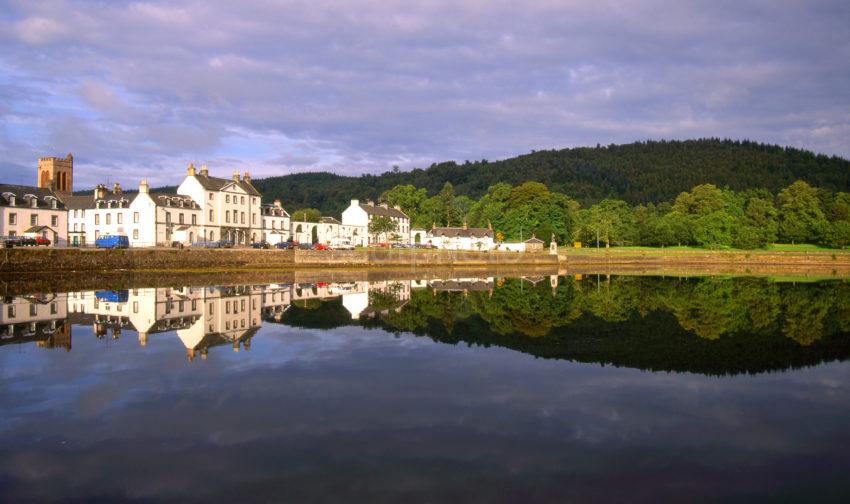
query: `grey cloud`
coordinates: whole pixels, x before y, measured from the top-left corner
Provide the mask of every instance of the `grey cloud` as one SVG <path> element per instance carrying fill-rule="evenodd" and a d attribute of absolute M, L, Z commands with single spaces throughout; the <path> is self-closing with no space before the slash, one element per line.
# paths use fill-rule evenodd
<path fill-rule="evenodd" d="M 238 159 L 259 176 L 327 168 L 341 173 L 382 172 L 395 163 L 407 168 L 447 159 L 494 159 L 536 149 L 661 138 L 727 136 L 794 145 L 829 154 L 850 155 L 850 38 L 844 24 L 850 13 L 846 2 L 593 2 L 426 2 L 286 2 L 253 4 L 250 9 L 228 2 L 144 2 L 99 4 L 56 0 L 48 3 L 7 2 L 0 69 L 24 77 L 16 89 L 0 86 L 0 111 L 19 120 L 5 122 L 5 128 L 34 130 L 25 150 L 0 138 L 0 147 L 19 165 L 33 165 L 32 153 L 76 151 L 93 165 L 128 166 L 160 183 L 176 183 L 178 170 L 189 160 Z M 56 118 L 76 124 L 74 132 L 56 132 Z M 18 98 L 30 89 L 51 94 L 51 98 Z M 80 179 L 93 184 L 97 169 Z"/>

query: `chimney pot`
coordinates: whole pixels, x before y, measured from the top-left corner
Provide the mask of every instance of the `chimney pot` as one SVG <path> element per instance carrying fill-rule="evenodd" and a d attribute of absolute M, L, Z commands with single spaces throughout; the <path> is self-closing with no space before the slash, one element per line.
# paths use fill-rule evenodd
<path fill-rule="evenodd" d="M 240 179 L 238 170 L 234 170 L 233 172 L 232 179 L 234 182 L 238 182 Z"/>
<path fill-rule="evenodd" d="M 195 168 L 193 164 L 193 163 L 190 162 L 188 165 L 187 170 L 187 175 L 190 176 L 195 176 L 196 174 Z"/>
<path fill-rule="evenodd" d="M 208 170 L 206 165 L 204 164 L 205 165 L 201 165 L 200 174 L 205 177 L 208 176 Z"/>
<path fill-rule="evenodd" d="M 112 192 L 117 195 L 122 193 L 122 190 L 120 186 L 120 183 L 116 182 L 113 186 Z"/>
<path fill-rule="evenodd" d="M 145 194 L 149 193 L 149 188 L 148 183 L 146 179 L 144 179 L 140 181 L 139 186 L 139 192 L 143 194 Z"/>
<path fill-rule="evenodd" d="M 248 181 L 250 181 L 250 176 L 248 171 L 244 171 L 243 176 L 243 180 Z"/>
<path fill-rule="evenodd" d="M 275 199 L 274 202 L 274 206 L 278 208 L 281 208 L 282 206 L 281 200 L 279 199 Z"/>

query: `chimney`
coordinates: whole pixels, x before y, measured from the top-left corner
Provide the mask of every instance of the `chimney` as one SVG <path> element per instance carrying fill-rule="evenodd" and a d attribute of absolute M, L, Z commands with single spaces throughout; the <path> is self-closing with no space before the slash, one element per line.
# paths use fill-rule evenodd
<path fill-rule="evenodd" d="M 114 195 L 118 195 L 122 193 L 121 186 L 120 188 L 120 183 L 116 182 L 113 186 L 112 192 Z"/>
<path fill-rule="evenodd" d="M 238 169 L 233 171 L 232 179 L 234 182 L 238 182 L 240 181 Z"/>
<path fill-rule="evenodd" d="M 274 206 L 277 208 L 281 208 L 282 206 L 281 200 L 279 199 L 275 199 L 274 202 Z"/>
<path fill-rule="evenodd" d="M 493 230 L 491 222 L 488 219 L 488 230 L 492 231 Z"/>
<path fill-rule="evenodd" d="M 142 180 L 140 181 L 139 186 L 139 193 L 144 194 L 148 194 L 149 192 L 149 188 L 147 180 Z"/>
<path fill-rule="evenodd" d="M 359 206 L 359 200 L 357 199 L 352 199 L 351 202 L 351 206 Z"/>
<path fill-rule="evenodd" d="M 96 200 L 105 198 L 106 194 L 106 187 L 102 184 L 98 184 L 95 189 L 94 192 L 94 197 Z"/>
<path fill-rule="evenodd" d="M 385 208 L 383 209 L 388 209 L 388 204 L 385 202 L 381 203 L 380 202 L 380 207 Z"/>
<path fill-rule="evenodd" d="M 206 165 L 204 164 L 205 165 L 201 165 L 200 174 L 201 176 L 208 177 L 208 170 Z"/>
<path fill-rule="evenodd" d="M 466 221 L 464 221 L 463 224 L 463 229 L 466 230 L 468 229 L 468 226 Z"/>
<path fill-rule="evenodd" d="M 367 205 L 370 206 L 374 206 L 374 201 L 371 200 L 367 200 Z"/>
<path fill-rule="evenodd" d="M 190 162 L 188 165 L 187 170 L 187 176 L 195 176 L 196 174 L 195 168 L 193 164 L 193 163 Z"/>
<path fill-rule="evenodd" d="M 400 205 L 397 204 L 393 206 L 394 209 L 400 211 L 401 211 Z"/>
<path fill-rule="evenodd" d="M 432 230 L 436 229 L 436 223 L 434 222 L 432 222 L 432 228 L 431 228 Z"/>
<path fill-rule="evenodd" d="M 243 176 L 243 180 L 247 182 L 250 182 L 250 176 L 248 171 L 244 171 Z"/>

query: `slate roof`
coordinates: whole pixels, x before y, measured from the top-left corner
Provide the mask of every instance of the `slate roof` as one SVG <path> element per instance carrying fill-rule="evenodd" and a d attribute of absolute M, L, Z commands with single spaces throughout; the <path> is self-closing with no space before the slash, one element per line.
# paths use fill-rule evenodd
<path fill-rule="evenodd" d="M 226 186 L 232 183 L 237 185 L 243 189 L 247 193 L 254 196 L 261 196 L 257 190 L 250 182 L 240 178 L 239 182 L 232 179 L 227 179 L 196 174 L 195 177 L 204 189 L 214 191 L 219 191 Z"/>
<path fill-rule="evenodd" d="M 431 236 L 436 237 L 442 237 L 453 238 L 457 237 L 476 238 L 480 238 L 493 237 L 493 230 L 486 228 L 468 228 L 464 229 L 463 227 L 435 227 L 430 232 Z"/>
<path fill-rule="evenodd" d="M 65 203 L 67 208 L 71 210 L 80 209 L 91 209 L 98 208 L 97 203 L 100 202 L 101 204 L 100 208 L 109 208 L 110 201 L 117 206 L 111 208 L 127 208 L 134 200 L 139 193 L 118 193 L 108 192 L 104 198 L 99 199 L 95 199 L 93 195 L 75 196 L 69 196 L 64 198 Z M 118 206 L 122 200 L 126 203 L 124 207 Z"/>
<path fill-rule="evenodd" d="M 327 216 L 323 217 L 321 217 L 319 221 L 320 223 L 331 224 L 341 224 L 341 222 L 333 217 Z"/>
<path fill-rule="evenodd" d="M 183 208 L 194 209 L 199 209 L 200 207 L 190 196 L 174 194 L 172 193 L 150 193 L 149 195 L 156 205 L 162 207 L 168 206 L 173 207 L 180 208 L 180 202 L 183 201 Z M 169 206 L 167 200 L 171 202 Z"/>
<path fill-rule="evenodd" d="M 529 239 L 524 241 L 524 243 L 531 244 L 544 244 L 545 242 L 533 236 L 533 237 Z"/>
<path fill-rule="evenodd" d="M 92 195 L 79 195 L 75 196 L 67 196 L 63 199 L 68 209 L 91 209 L 96 207 L 96 201 Z"/>
<path fill-rule="evenodd" d="M 261 214 L 269 216 L 290 217 L 290 214 L 284 209 L 273 204 L 262 204 L 261 207 Z"/>
<path fill-rule="evenodd" d="M 65 206 L 61 199 L 51 190 L 47 188 L 40 188 L 32 186 L 28 186 L 5 184 L 0 184 L 0 206 L 11 207 L 48 209 L 52 209 L 52 203 L 50 198 L 56 198 L 57 202 L 57 209 L 64 210 Z M 31 198 L 25 198 L 26 195 L 30 195 L 35 196 L 37 203 L 37 207 L 32 207 Z M 11 205 L 11 195 L 14 195 L 14 205 Z"/>
<path fill-rule="evenodd" d="M 405 219 L 409 219 L 409 217 L 401 211 L 397 209 L 389 207 L 387 208 L 377 205 L 372 205 L 361 203 L 359 205 L 367 214 L 371 215 L 375 215 L 391 217 Z"/>

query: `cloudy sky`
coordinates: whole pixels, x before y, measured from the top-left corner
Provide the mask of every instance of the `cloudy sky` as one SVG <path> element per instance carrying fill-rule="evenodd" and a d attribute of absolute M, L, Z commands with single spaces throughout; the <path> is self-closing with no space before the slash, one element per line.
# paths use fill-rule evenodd
<path fill-rule="evenodd" d="M 323 1 L 138 1 L 0 0 L 0 181 L 34 184 L 36 158 L 74 152 L 76 189 L 108 179 L 132 187 L 144 176 L 156 185 L 178 183 L 189 161 L 208 164 L 212 172 L 226 176 L 236 168 L 257 177 L 320 170 L 351 174 L 426 166 L 433 161 L 504 158 L 538 149 L 627 142 L 649 139 L 713 136 L 756 139 L 850 158 L 850 1 L 571 1 Z"/>

